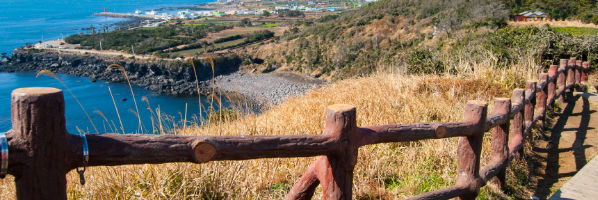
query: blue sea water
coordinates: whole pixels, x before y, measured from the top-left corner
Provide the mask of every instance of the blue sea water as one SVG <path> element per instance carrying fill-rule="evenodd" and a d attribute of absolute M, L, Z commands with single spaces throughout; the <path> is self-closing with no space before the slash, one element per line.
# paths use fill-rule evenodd
<path fill-rule="evenodd" d="M 98 26 L 109 25 L 126 19 L 120 19 L 92 16 L 93 13 L 101 12 L 105 9 L 111 12 L 125 12 L 132 13 L 136 10 L 146 11 L 159 8 L 185 6 L 208 2 L 207 0 L 87 0 L 1 0 L 0 5 L 0 52 L 9 52 L 27 43 L 34 43 L 42 39 L 46 40 L 57 39 L 72 34 L 78 34 L 91 25 Z M 122 132 L 120 122 L 122 121 L 125 133 L 140 132 L 137 115 L 132 111 L 136 111 L 128 85 L 117 83 L 109 84 L 101 81 L 93 82 L 86 78 L 63 75 L 58 75 L 80 101 L 91 117 L 99 132 Z M 57 80 L 47 76 L 41 76 L 36 78 L 34 73 L 0 73 L 0 131 L 5 131 L 11 128 L 10 115 L 10 94 L 14 89 L 22 87 L 55 87 L 64 90 L 65 104 L 68 131 L 76 134 L 76 128 L 91 132 L 96 132 L 83 111 L 73 98 Z M 162 123 L 165 127 L 177 126 L 181 126 L 187 110 L 187 121 L 196 121 L 199 111 L 198 97 L 185 98 L 157 95 L 150 91 L 134 87 L 134 91 L 145 133 L 151 133 L 153 129 L 158 129 L 157 108 L 159 108 L 162 117 Z M 120 121 L 107 86 L 111 87 L 120 116 Z M 146 102 L 141 99 L 145 96 L 150 101 L 151 112 Z M 207 101 L 202 96 L 204 107 Z M 98 113 L 105 115 L 105 119 Z"/>
<path fill-rule="evenodd" d="M 128 85 L 120 83 L 107 83 L 102 81 L 92 82 L 86 78 L 58 74 L 58 76 L 82 104 L 100 133 L 117 132 L 122 133 L 120 120 L 125 133 L 141 133 L 134 101 Z M 178 97 L 157 95 L 153 92 L 136 87 L 132 87 L 135 95 L 143 128 L 143 133 L 159 132 L 158 112 L 160 112 L 161 123 L 165 130 L 171 131 L 173 126 L 182 127 L 186 112 L 187 125 L 198 123 L 199 111 L 199 99 L 195 97 Z M 67 128 L 70 133 L 77 133 L 77 128 L 87 132 L 95 133 L 94 128 L 81 107 L 59 81 L 51 77 L 43 75 L 36 77 L 36 73 L 0 73 L 0 131 L 5 131 L 11 128 L 10 114 L 11 108 L 10 102 L 12 89 L 26 87 L 52 87 L 62 89 L 64 94 Z M 205 116 L 205 108 L 208 101 L 205 97 L 201 97 L 203 116 Z M 108 87 L 110 87 L 114 101 L 111 96 Z M 145 96 L 147 101 L 142 100 Z M 106 118 L 101 117 L 102 113 Z"/>
<path fill-rule="evenodd" d="M 43 40 L 59 39 L 63 36 L 85 32 L 81 28 L 88 28 L 91 24 L 96 27 L 100 27 L 124 20 L 115 18 L 91 16 L 94 13 L 103 12 L 104 8 L 110 12 L 115 12 L 132 13 L 136 10 L 145 11 L 154 9 L 170 7 L 187 6 L 202 3 L 210 2 L 210 0 L 2 0 L 0 3 L 0 52 L 11 52 L 15 48 L 22 46 L 26 43 L 34 43 Z"/>

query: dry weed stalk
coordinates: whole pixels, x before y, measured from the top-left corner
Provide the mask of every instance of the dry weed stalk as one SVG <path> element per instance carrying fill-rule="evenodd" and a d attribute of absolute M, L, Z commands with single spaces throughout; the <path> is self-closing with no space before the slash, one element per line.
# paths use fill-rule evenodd
<path fill-rule="evenodd" d="M 65 83 L 52 72 L 48 70 L 42 70 L 37 73 L 36 77 L 38 77 L 41 75 L 46 75 L 52 77 L 60 82 L 67 90 L 70 94 L 75 100 L 79 105 L 83 111 L 86 115 L 91 124 L 96 132 L 97 133 L 99 133 L 95 125 L 91 119 L 89 115 L 85 109 L 80 102 L 72 92 L 69 87 L 67 87 Z"/>
<path fill-rule="evenodd" d="M 115 110 L 117 114 L 118 119 L 120 123 L 121 127 L 122 134 L 125 134 L 124 126 L 121 119 L 119 111 L 117 106 L 112 92 L 110 87 L 108 85 L 108 89 L 112 100 L 115 108 Z"/>
<path fill-rule="evenodd" d="M 120 65 L 116 64 L 112 64 L 107 67 L 106 71 L 116 68 L 120 70 L 122 72 L 126 79 L 130 89 L 130 91 L 132 95 L 133 101 L 136 109 L 136 113 L 139 113 L 139 111 L 135 96 L 131 85 L 130 80 L 126 71 L 124 67 Z M 138 125 L 141 132 L 142 134 L 144 131 L 143 124 L 139 114 L 136 114 L 139 123 Z"/>
<path fill-rule="evenodd" d="M 202 109 L 201 94 L 199 84 L 199 82 L 195 65 L 193 59 L 190 59 L 190 62 L 192 66 L 194 73 L 195 77 L 195 81 L 198 97 L 199 114 L 200 116 L 200 125 L 203 125 L 203 118 Z"/>

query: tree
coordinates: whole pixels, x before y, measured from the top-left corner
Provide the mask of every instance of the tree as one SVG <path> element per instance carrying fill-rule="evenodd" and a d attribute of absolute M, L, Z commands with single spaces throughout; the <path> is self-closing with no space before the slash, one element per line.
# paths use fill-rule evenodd
<path fill-rule="evenodd" d="M 90 25 L 89 29 L 91 30 L 91 34 L 95 34 L 95 27 L 92 25 Z"/>
<path fill-rule="evenodd" d="M 279 15 L 279 17 L 305 17 L 304 13 L 302 11 L 296 10 L 283 9 L 278 11 Z"/>
<path fill-rule="evenodd" d="M 268 11 L 264 11 L 263 14 L 264 17 L 270 17 L 271 15 L 272 14 Z"/>
<path fill-rule="evenodd" d="M 241 26 L 252 26 L 252 23 L 250 19 L 248 18 L 243 18 L 240 23 Z"/>

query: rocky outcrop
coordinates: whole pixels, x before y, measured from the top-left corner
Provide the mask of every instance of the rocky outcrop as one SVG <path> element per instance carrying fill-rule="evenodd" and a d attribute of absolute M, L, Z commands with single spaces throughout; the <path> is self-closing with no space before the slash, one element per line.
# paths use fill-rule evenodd
<path fill-rule="evenodd" d="M 78 76 L 87 77 L 93 80 L 102 80 L 110 82 L 117 82 L 126 83 L 126 79 L 120 71 L 116 69 L 110 70 L 106 68 L 111 64 L 118 64 L 123 66 L 127 72 L 132 84 L 154 91 L 158 93 L 179 96 L 193 96 L 197 95 L 197 90 L 194 71 L 191 65 L 188 61 L 154 61 L 127 59 L 119 59 L 88 55 L 83 55 L 63 54 L 49 51 L 27 50 L 18 49 L 14 51 L 11 58 L 0 66 L 0 72 L 34 72 L 46 69 L 56 73 L 60 73 Z M 241 60 L 238 56 L 228 56 L 214 58 L 214 72 L 212 73 L 212 68 L 208 62 L 195 61 L 195 63 L 200 90 L 205 94 L 209 93 L 207 81 L 212 78 L 213 73 L 217 76 L 232 73 L 238 70 Z"/>

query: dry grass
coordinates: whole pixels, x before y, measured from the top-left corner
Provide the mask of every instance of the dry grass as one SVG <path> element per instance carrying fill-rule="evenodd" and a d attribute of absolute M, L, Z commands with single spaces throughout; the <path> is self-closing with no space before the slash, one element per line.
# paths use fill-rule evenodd
<path fill-rule="evenodd" d="M 598 28 L 597 24 L 589 23 L 585 23 L 581 21 L 577 20 L 554 20 L 550 21 L 537 21 L 519 22 L 509 21 L 508 24 L 512 26 L 536 26 L 538 27 L 543 26 L 547 24 L 551 26 L 552 27 L 579 27 L 594 28 Z"/>
<path fill-rule="evenodd" d="M 440 121 L 444 122 L 461 120 L 465 101 L 476 99 L 490 101 L 495 97 L 509 96 L 515 80 L 520 80 L 526 75 L 514 70 L 493 71 L 489 70 L 478 70 L 464 77 L 434 76 L 376 75 L 372 77 L 346 80 L 310 92 L 301 97 L 293 98 L 259 115 L 249 115 L 237 120 L 216 122 L 208 126 L 187 128 L 176 132 L 187 135 L 275 135 L 298 134 L 320 134 L 323 128 L 324 110 L 328 105 L 342 103 L 357 106 L 359 126 L 401 123 L 410 123 Z M 289 158 L 285 159 L 263 159 L 243 161 L 222 161 L 199 164 L 179 163 L 156 165 L 134 165 L 114 167 L 89 167 L 86 175 L 87 185 L 79 186 L 77 173 L 71 172 L 68 176 L 68 191 L 70 199 L 253 199 L 281 199 L 306 168 L 316 158 Z M 354 193 L 356 198 L 370 198 L 399 199 L 453 184 L 456 171 L 456 152 L 457 138 L 414 142 L 373 145 L 361 148 L 354 176 Z M 1 196 L 14 198 L 14 179 L 10 177 L 0 181 Z M 484 152 L 490 150 L 489 137 L 485 137 Z M 483 163 L 488 160 L 488 153 L 483 154 Z M 315 198 L 319 198 L 322 191 L 318 190 Z"/>
<path fill-rule="evenodd" d="M 493 97 L 509 97 L 513 87 L 521 87 L 526 77 L 531 79 L 538 68 L 531 66 L 515 66 L 511 69 L 494 70 L 489 62 L 475 65 L 463 64 L 454 67 L 459 71 L 460 76 L 410 76 L 391 73 L 382 73 L 365 78 L 344 80 L 310 92 L 300 97 L 293 98 L 258 115 L 249 115 L 235 120 L 223 119 L 201 126 L 171 131 L 185 135 L 263 135 L 322 134 L 325 107 L 334 104 L 350 104 L 357 107 L 357 122 L 359 126 L 406 123 L 460 121 L 465 103 L 469 100 L 484 100 L 490 102 L 490 111 Z M 242 161 L 221 161 L 202 164 L 178 163 L 155 165 L 132 165 L 112 167 L 88 167 L 86 174 L 86 186 L 78 184 L 78 175 L 73 171 L 67 175 L 69 199 L 281 199 L 308 166 L 316 158 L 286 158 L 282 159 L 262 159 Z M 354 173 L 354 196 L 359 199 L 381 198 L 386 199 L 399 199 L 452 185 L 456 174 L 456 147 L 458 138 L 413 142 L 371 145 L 360 149 L 359 160 Z M 0 181 L 0 196 L 10 199 L 15 197 L 14 178 L 10 176 Z M 490 137 L 485 137 L 482 164 L 489 161 Z M 321 198 L 321 190 L 317 189 L 315 198 Z"/>

